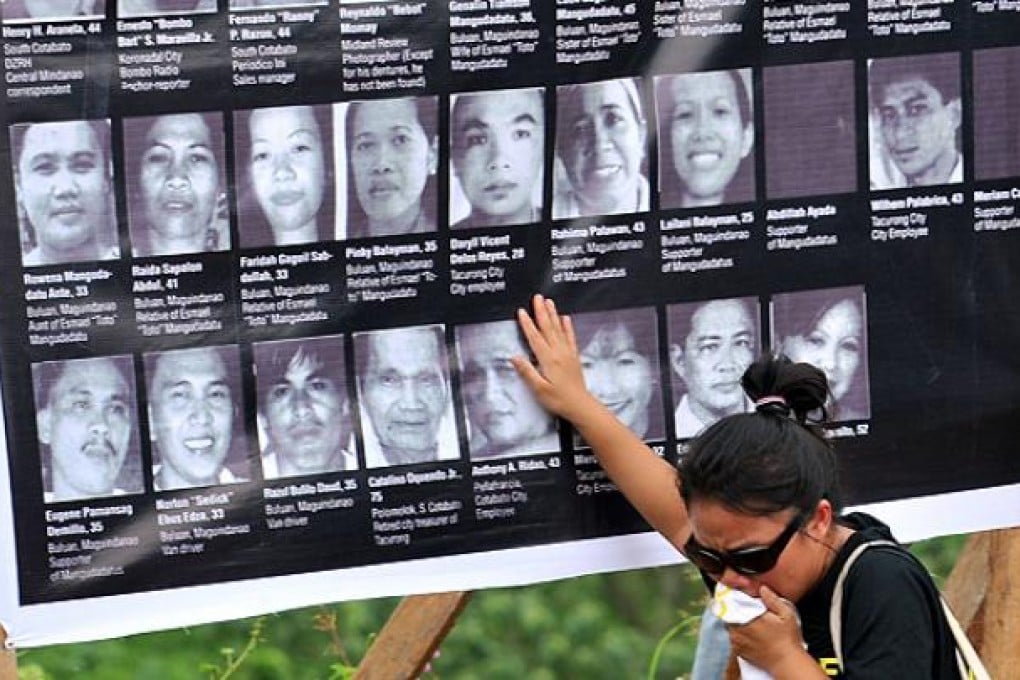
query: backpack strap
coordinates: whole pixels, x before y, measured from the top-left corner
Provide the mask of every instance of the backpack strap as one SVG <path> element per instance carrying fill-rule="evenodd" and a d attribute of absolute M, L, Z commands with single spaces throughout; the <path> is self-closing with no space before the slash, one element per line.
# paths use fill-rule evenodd
<path fill-rule="evenodd" d="M 956 618 L 944 597 L 940 596 L 941 605 L 957 646 L 956 657 L 961 677 L 970 680 L 991 680 L 991 677 L 962 627 Z"/>
<path fill-rule="evenodd" d="M 843 565 L 837 578 L 830 606 L 829 619 L 831 639 L 840 670 L 844 670 L 842 647 L 842 630 L 841 617 L 845 586 L 845 582 L 851 568 L 863 552 L 869 548 L 885 546 L 900 547 L 897 542 L 881 539 L 862 543 L 853 550 Z M 991 680 L 990 676 L 962 627 L 956 619 L 941 593 L 939 594 L 941 606 L 953 636 L 956 649 L 956 658 L 960 677 L 969 680 Z M 910 553 L 902 552 L 908 557 L 914 559 Z"/>
<path fill-rule="evenodd" d="M 833 647 L 841 672 L 844 667 L 842 648 L 842 626 L 841 619 L 845 582 L 851 568 L 863 552 L 870 547 L 885 546 L 899 546 L 896 542 L 888 540 L 875 540 L 862 543 L 853 550 L 841 568 L 835 584 L 830 606 L 829 619 L 830 634 Z"/>

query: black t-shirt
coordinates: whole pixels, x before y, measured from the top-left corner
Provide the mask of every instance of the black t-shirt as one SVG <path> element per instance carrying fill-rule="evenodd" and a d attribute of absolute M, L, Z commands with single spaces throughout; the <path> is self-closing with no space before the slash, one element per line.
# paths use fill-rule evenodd
<path fill-rule="evenodd" d="M 938 591 L 924 567 L 901 547 L 875 546 L 863 551 L 846 577 L 842 613 L 842 642 L 845 670 L 841 673 L 834 653 L 829 626 L 830 605 L 839 572 L 852 551 L 863 542 L 871 540 L 892 540 L 890 529 L 876 519 L 862 513 L 854 513 L 841 518 L 841 522 L 855 531 L 838 553 L 834 562 L 822 580 L 797 605 L 808 650 L 828 675 L 849 680 L 887 680 L 897 678 L 945 680 L 958 680 L 960 676 L 955 659 L 955 642 L 942 611 Z"/>

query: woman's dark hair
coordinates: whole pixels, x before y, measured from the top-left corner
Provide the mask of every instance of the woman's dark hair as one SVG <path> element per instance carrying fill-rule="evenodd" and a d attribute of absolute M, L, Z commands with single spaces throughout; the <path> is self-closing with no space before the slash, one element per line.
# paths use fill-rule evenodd
<path fill-rule="evenodd" d="M 252 143 L 250 125 L 250 119 L 255 110 L 234 112 L 235 164 L 238 234 L 241 247 L 254 247 L 271 246 L 275 244 L 275 238 L 270 225 L 256 197 L 250 173 Z M 322 203 L 316 216 L 317 242 L 334 240 L 335 227 L 334 151 L 333 139 L 332 108 L 328 105 L 309 106 L 318 128 L 325 172 Z"/>
<path fill-rule="evenodd" d="M 756 360 L 743 375 L 742 384 L 746 394 L 757 404 L 754 412 L 729 416 L 718 421 L 692 442 L 691 449 L 680 461 L 680 490 L 686 505 L 699 500 L 711 500 L 737 512 L 753 515 L 769 515 L 791 508 L 801 512 L 811 512 L 821 498 L 828 499 L 837 514 L 842 506 L 835 455 L 819 424 L 825 420 L 824 404 L 829 390 L 824 373 L 810 364 L 791 362 L 786 356 L 767 354 Z"/>
<path fill-rule="evenodd" d="M 372 236 L 368 229 L 369 218 L 362 208 L 358 196 L 351 164 L 354 140 L 354 120 L 358 110 L 368 101 L 355 101 L 350 103 L 346 111 L 344 130 L 347 175 L 347 208 L 346 239 L 352 239 Z M 409 98 L 415 107 L 418 121 L 426 137 L 428 144 L 438 143 L 438 98 L 434 96 L 420 96 Z M 435 224 L 438 192 L 436 185 L 436 174 L 428 177 L 420 198 L 422 212 L 430 223 Z"/>
<path fill-rule="evenodd" d="M 583 350 L 594 338 L 597 333 L 611 330 L 618 326 L 624 328 L 632 338 L 634 350 L 651 361 L 656 362 L 658 350 L 655 317 L 650 308 L 635 308 L 573 315 L 571 319 L 579 349 Z"/>
<path fill-rule="evenodd" d="M 843 302 L 852 302 L 860 312 L 862 292 L 861 287 L 846 287 L 806 291 L 797 293 L 777 294 L 773 300 L 773 312 L 776 337 L 795 335 L 807 336 L 816 328 L 824 315 L 833 308 Z"/>
<path fill-rule="evenodd" d="M 672 89 L 675 80 L 689 74 L 678 74 L 656 78 L 655 87 L 659 142 L 659 181 L 660 209 L 681 208 L 686 185 L 676 174 L 672 143 L 672 128 L 675 111 L 675 101 Z M 726 204 L 749 202 L 755 199 L 754 172 L 754 145 L 751 152 L 741 160 L 735 174 L 726 188 L 724 200 Z M 734 86 L 741 122 L 744 128 L 754 127 L 752 99 L 740 70 L 732 69 L 723 72 L 730 78 Z"/>

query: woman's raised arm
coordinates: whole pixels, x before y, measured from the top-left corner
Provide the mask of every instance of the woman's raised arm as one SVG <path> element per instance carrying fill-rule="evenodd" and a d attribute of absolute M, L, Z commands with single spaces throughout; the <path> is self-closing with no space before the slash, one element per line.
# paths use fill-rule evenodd
<path fill-rule="evenodd" d="M 689 534 L 687 513 L 678 489 L 676 468 L 657 455 L 624 425 L 586 389 L 570 317 L 559 315 L 552 300 L 536 295 L 533 299 L 533 316 L 523 309 L 518 310 L 518 322 L 537 360 L 537 369 L 524 357 L 514 357 L 514 366 L 546 409 L 571 422 L 595 454 L 606 473 L 646 520 L 679 550 L 685 543 Z"/>

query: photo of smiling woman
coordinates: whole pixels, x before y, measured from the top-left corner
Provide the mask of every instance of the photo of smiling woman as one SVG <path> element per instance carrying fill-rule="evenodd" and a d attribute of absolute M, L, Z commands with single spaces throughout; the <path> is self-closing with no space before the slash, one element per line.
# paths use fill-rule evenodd
<path fill-rule="evenodd" d="M 348 161 L 346 234 L 348 238 L 361 238 L 432 232 L 436 230 L 438 147 L 438 102 L 435 96 L 364 101 L 337 105 L 334 114 L 338 120 L 344 120 L 344 142 Z"/>
<path fill-rule="evenodd" d="M 639 78 L 623 78 L 586 84 L 561 86 L 557 90 L 556 136 L 557 167 L 554 176 L 553 219 L 559 219 L 641 212 L 649 210 L 649 186 L 646 177 L 647 153 L 647 125 L 640 93 Z"/>
<path fill-rule="evenodd" d="M 571 317 L 574 328 L 586 385 L 589 391 L 637 436 L 646 442 L 664 438 L 663 398 L 661 391 L 656 313 L 653 307 L 577 314 Z"/>
<path fill-rule="evenodd" d="M 239 239 L 242 247 L 281 246 L 310 243 L 333 238 L 334 205 L 331 107 L 327 106 L 287 106 L 235 112 L 235 170 L 237 178 Z"/>
<path fill-rule="evenodd" d="M 175 255 L 230 250 L 230 239 L 225 188 L 222 119 L 219 113 L 177 113 L 124 120 L 124 136 L 129 222 L 134 255 L 138 257 Z"/>
<path fill-rule="evenodd" d="M 870 405 L 865 294 L 863 286 L 846 287 L 778 294 L 772 300 L 772 334 L 776 347 L 793 361 L 809 363 L 824 371 L 828 381 L 830 393 L 826 406 L 830 420 L 834 422 L 864 420 L 870 417 Z"/>
<path fill-rule="evenodd" d="M 746 202 L 754 200 L 754 128 L 750 69 L 745 69 L 660 76 L 655 79 L 657 116 L 659 129 L 659 182 L 660 204 L 663 209 L 704 207 Z"/>

